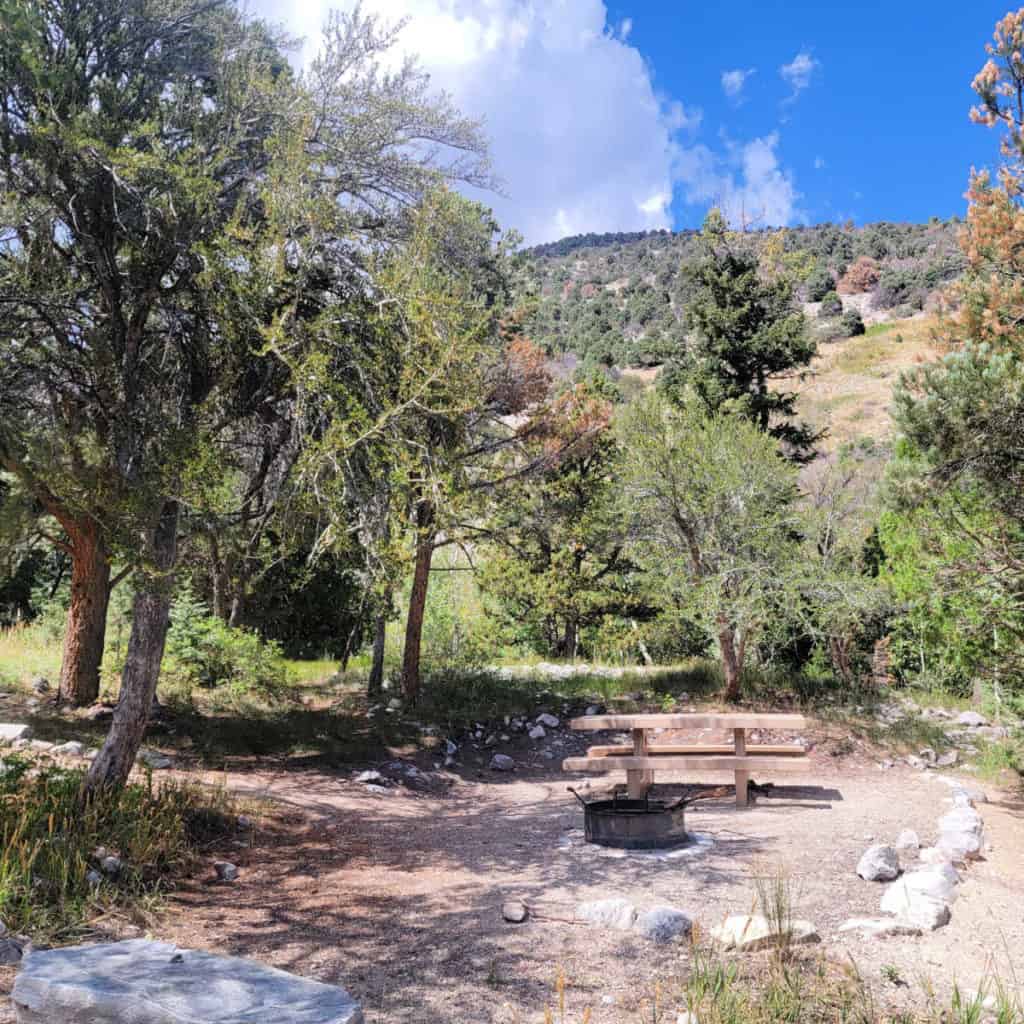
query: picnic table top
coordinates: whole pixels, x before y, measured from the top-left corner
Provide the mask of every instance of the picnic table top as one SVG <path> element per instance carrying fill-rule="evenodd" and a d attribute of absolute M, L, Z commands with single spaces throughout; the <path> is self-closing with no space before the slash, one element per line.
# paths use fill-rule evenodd
<path fill-rule="evenodd" d="M 619 714 L 586 716 L 572 719 L 569 724 L 571 729 L 578 730 L 682 729 L 695 728 L 749 729 L 802 729 L 806 727 L 806 720 L 803 715 L 774 713 L 712 713 L 672 714 L 656 713 L 652 714 Z"/>

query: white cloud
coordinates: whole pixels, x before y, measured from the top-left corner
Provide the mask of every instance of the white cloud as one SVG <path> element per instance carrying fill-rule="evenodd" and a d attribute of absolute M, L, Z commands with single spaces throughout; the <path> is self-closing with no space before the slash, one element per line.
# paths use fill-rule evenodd
<path fill-rule="evenodd" d="M 756 68 L 736 69 L 722 72 L 721 79 L 721 85 L 727 97 L 734 98 L 739 98 L 749 77 L 756 73 Z"/>
<path fill-rule="evenodd" d="M 378 13 L 390 22 L 409 17 L 398 44 L 402 50 L 417 54 L 436 88 L 446 90 L 464 113 L 485 119 L 495 171 L 504 183 L 507 196 L 486 194 L 476 197 L 493 206 L 503 226 L 517 228 L 532 243 L 582 232 L 651 229 L 671 226 L 672 171 L 676 131 L 696 129 L 701 114 L 661 100 L 653 87 L 650 69 L 637 49 L 625 42 L 633 25 L 629 19 L 610 27 L 602 0 L 364 0 L 363 11 Z M 291 32 L 307 37 L 301 56 L 306 61 L 316 50 L 320 27 L 328 11 L 340 0 L 312 0 L 303 4 L 278 0 L 253 0 L 255 13 L 284 23 Z"/>
<path fill-rule="evenodd" d="M 810 85 L 811 79 L 816 69 L 820 66 L 820 62 L 811 56 L 810 51 L 804 50 L 797 54 L 791 62 L 780 67 L 779 72 L 784 81 L 788 83 L 793 91 L 790 99 L 794 100 L 800 93 Z"/>
<path fill-rule="evenodd" d="M 774 132 L 743 144 L 728 144 L 725 157 L 717 155 L 706 146 L 698 145 L 678 153 L 677 172 L 689 203 L 718 205 L 734 227 L 786 225 L 801 217 L 797 204 L 800 197 L 790 172 L 780 167 L 777 154 L 779 135 Z"/>

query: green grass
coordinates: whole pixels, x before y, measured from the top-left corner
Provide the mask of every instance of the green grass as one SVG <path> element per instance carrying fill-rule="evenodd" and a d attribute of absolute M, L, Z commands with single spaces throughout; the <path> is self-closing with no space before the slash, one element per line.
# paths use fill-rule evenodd
<path fill-rule="evenodd" d="M 90 920 L 115 911 L 130 915 L 151 910 L 162 893 L 193 868 L 204 845 L 235 830 L 235 819 L 225 794 L 173 782 L 132 784 L 119 794 L 99 797 L 84 806 L 79 797 L 82 772 L 49 767 L 36 768 L 28 761 L 8 755 L 0 772 L 0 917 L 11 932 L 29 935 L 35 942 L 71 942 L 88 933 Z M 116 875 L 102 873 L 100 847 L 123 863 Z M 100 873 L 102 880 L 88 877 L 90 872 Z"/>
<path fill-rule="evenodd" d="M 35 677 L 44 676 L 55 685 L 60 670 L 61 654 L 61 644 L 46 636 L 38 628 L 22 625 L 0 629 L 0 684 L 11 687 L 27 686 Z"/>

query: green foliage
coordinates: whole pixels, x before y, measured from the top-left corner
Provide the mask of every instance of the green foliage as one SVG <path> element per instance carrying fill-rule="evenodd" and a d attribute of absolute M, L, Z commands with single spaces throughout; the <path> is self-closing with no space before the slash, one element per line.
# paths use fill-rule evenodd
<path fill-rule="evenodd" d="M 619 425 L 624 455 L 623 487 L 626 505 L 632 512 L 635 557 L 663 582 L 671 603 L 683 603 L 702 626 L 708 639 L 718 641 L 730 690 L 737 685 L 745 651 L 767 632 L 774 608 L 793 579 L 797 566 L 796 468 L 780 458 L 775 442 L 742 416 L 707 415 L 696 405 L 678 411 L 654 392 L 622 412 Z"/>
<path fill-rule="evenodd" d="M 843 311 L 842 301 L 833 289 L 823 296 L 819 310 L 819 316 L 823 318 L 838 316 L 842 315 Z"/>
<path fill-rule="evenodd" d="M 221 618 L 210 615 L 207 607 L 185 586 L 178 593 L 172 606 L 170 626 L 165 648 L 170 661 L 165 670 L 165 680 L 190 695 L 193 687 L 208 689 L 223 688 L 229 693 L 238 695 L 255 694 L 267 699 L 277 697 L 287 681 L 280 646 L 246 629 L 229 627 Z"/>
<path fill-rule="evenodd" d="M 168 782 L 159 786 L 131 784 L 115 796 L 102 794 L 84 807 L 80 798 L 81 772 L 50 768 L 33 769 L 29 762 L 6 756 L 0 776 L 0 914 L 9 931 L 26 934 L 40 942 L 72 941 L 83 932 L 86 920 L 99 912 L 126 911 L 170 888 L 176 879 L 193 867 L 199 844 L 229 829 L 226 800 L 216 793 Z M 88 871 L 101 871 L 96 852 L 101 846 L 122 861 L 125 868 L 115 877 L 104 875 L 98 885 L 86 878 Z"/>
<path fill-rule="evenodd" d="M 722 217 L 715 210 L 707 217 L 701 236 L 701 258 L 684 269 L 684 275 L 694 284 L 694 294 L 685 319 L 694 336 L 692 344 L 667 370 L 662 387 L 678 402 L 685 402 L 688 395 L 694 396 L 709 413 L 737 412 L 750 418 L 764 431 L 785 443 L 788 450 L 797 458 L 807 458 L 816 439 L 809 427 L 795 420 L 795 394 L 781 390 L 775 382 L 809 364 L 816 350 L 802 314 L 794 308 L 792 285 L 788 278 L 765 279 L 756 255 L 740 247 L 726 231 Z"/>
<path fill-rule="evenodd" d="M 831 274 L 825 269 L 819 268 L 812 272 L 803 285 L 807 302 L 822 302 L 828 294 L 834 292 L 835 284 Z"/>
<path fill-rule="evenodd" d="M 841 325 L 843 332 L 846 337 L 855 337 L 865 334 L 865 325 L 862 317 L 859 311 L 855 309 L 851 309 L 842 314 L 841 320 Z"/>

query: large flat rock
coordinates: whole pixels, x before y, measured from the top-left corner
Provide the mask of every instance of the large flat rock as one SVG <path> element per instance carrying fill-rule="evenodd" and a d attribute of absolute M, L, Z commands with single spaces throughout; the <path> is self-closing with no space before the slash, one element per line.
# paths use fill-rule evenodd
<path fill-rule="evenodd" d="M 259 1024 L 286 1020 L 291 1024 L 364 1024 L 360 1007 L 343 989 L 307 980 L 242 958 L 221 957 L 199 951 L 181 949 L 170 943 L 133 940 L 116 943 L 33 952 L 24 961 L 11 994 L 18 1024 L 220 1024 Z"/>

